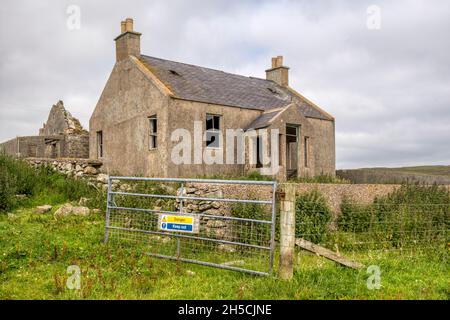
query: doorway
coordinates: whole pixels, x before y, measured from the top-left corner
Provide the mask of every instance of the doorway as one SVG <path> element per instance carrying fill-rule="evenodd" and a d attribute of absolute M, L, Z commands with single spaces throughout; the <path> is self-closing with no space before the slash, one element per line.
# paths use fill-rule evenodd
<path fill-rule="evenodd" d="M 297 176 L 298 168 L 298 146 L 299 126 L 295 125 L 291 125 L 287 124 L 286 127 L 286 175 L 288 179 L 292 178 Z"/>

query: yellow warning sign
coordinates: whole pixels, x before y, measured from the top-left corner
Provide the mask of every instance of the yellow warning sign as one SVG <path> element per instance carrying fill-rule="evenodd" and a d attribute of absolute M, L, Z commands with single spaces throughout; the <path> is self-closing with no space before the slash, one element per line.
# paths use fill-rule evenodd
<path fill-rule="evenodd" d="M 163 222 L 182 223 L 188 224 L 192 224 L 194 221 L 192 216 L 185 216 L 167 215 L 163 215 L 162 220 Z"/>

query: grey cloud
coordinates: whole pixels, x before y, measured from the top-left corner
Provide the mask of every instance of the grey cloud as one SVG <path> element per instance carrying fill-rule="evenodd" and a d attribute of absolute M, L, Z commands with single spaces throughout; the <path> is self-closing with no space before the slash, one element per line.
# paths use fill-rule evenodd
<path fill-rule="evenodd" d="M 86 125 L 114 63 L 114 38 L 119 32 L 119 21 L 127 16 L 135 17 L 135 29 L 142 32 L 142 51 L 147 54 L 263 78 L 272 55 L 283 54 L 290 69 L 292 86 L 335 116 L 337 132 L 337 167 L 342 168 L 369 166 L 439 164 L 450 163 L 450 44 L 447 33 L 450 28 L 450 7 L 446 1 L 405 0 L 391 1 L 199 1 L 76 1 L 10 1 L 2 1 L 0 36 L 3 44 L 0 51 L 0 141 L 18 135 L 34 134 L 46 119 L 49 107 L 59 99 L 63 99 L 71 112 Z M 66 7 L 72 3 L 81 7 L 81 30 L 69 31 L 66 26 Z M 366 28 L 367 7 L 375 3 L 381 8 L 382 30 L 372 31 Z"/>

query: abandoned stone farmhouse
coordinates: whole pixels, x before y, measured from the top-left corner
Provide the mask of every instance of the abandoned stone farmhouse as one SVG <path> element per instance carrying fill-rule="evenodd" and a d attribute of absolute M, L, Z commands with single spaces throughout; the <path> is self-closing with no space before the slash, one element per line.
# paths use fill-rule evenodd
<path fill-rule="evenodd" d="M 85 157 L 102 162 L 102 171 L 109 174 L 166 177 L 195 177 L 216 175 L 229 176 L 241 176 L 257 170 L 267 175 L 266 167 L 272 167 L 270 174 L 281 181 L 288 178 L 335 174 L 335 121 L 333 117 L 289 86 L 289 68 L 284 65 L 282 56 L 274 57 L 264 79 L 244 76 L 184 63 L 176 62 L 145 55 L 140 50 L 141 33 L 134 31 L 132 18 L 121 22 L 121 33 L 115 39 L 116 62 L 89 121 L 89 142 L 85 144 L 86 134 L 77 123 L 75 132 L 68 133 L 73 127 L 61 103 L 53 107 L 48 120 L 37 137 L 18 138 L 3 144 L 3 149 L 12 154 L 19 153 L 23 156 L 52 157 Z M 54 117 L 67 119 L 65 126 L 55 126 Z M 229 131 L 235 134 L 228 136 Z"/>
<path fill-rule="evenodd" d="M 194 148 L 183 150 L 192 153 L 184 156 L 192 161 L 188 163 L 174 163 L 173 151 L 180 141 L 174 141 L 172 134 L 178 129 L 187 130 L 197 145 L 199 139 L 195 139 L 194 123 L 200 124 L 205 135 L 200 143 L 203 152 L 223 153 L 222 158 L 227 159 L 227 152 L 232 152 L 237 159 L 237 146 L 226 146 L 231 142 L 223 138 L 227 129 L 242 130 L 278 129 L 279 141 L 277 148 L 280 170 L 275 174 L 277 178 L 283 180 L 289 177 L 313 176 L 322 174 L 335 175 L 335 119 L 289 86 L 289 68 L 283 65 L 282 56 L 273 58 L 271 67 L 266 72 L 266 79 L 248 77 L 188 64 L 161 59 L 142 54 L 140 50 L 140 33 L 133 31 L 133 19 L 127 19 L 121 23 L 121 33 L 116 39 L 116 62 L 90 120 L 90 157 L 102 161 L 105 171 L 127 175 L 186 177 L 221 175 L 239 176 L 262 167 L 260 161 L 249 161 L 248 150 L 243 164 L 238 161 L 207 164 L 203 161 L 196 161 Z M 270 144 L 270 139 L 263 139 L 257 145 Z M 265 151 L 269 152 L 273 147 L 266 145 Z"/>

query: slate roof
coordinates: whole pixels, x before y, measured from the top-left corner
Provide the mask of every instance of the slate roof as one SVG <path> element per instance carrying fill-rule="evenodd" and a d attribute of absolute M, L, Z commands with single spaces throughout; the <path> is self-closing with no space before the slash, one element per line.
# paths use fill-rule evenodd
<path fill-rule="evenodd" d="M 246 130 L 255 129 L 265 128 L 265 127 L 269 126 L 271 120 L 273 119 L 279 114 L 285 110 L 283 109 L 279 110 L 278 110 L 271 112 L 266 112 L 261 115 L 252 122 L 246 129 Z"/>
<path fill-rule="evenodd" d="M 214 104 L 233 106 L 264 111 L 282 107 L 295 102 L 299 105 L 301 112 L 306 116 L 322 119 L 330 120 L 330 117 L 313 106 L 305 100 L 301 100 L 285 88 L 272 81 L 258 78 L 242 76 L 208 68 L 183 63 L 142 55 L 140 59 L 152 73 L 168 87 L 177 98 Z"/>

